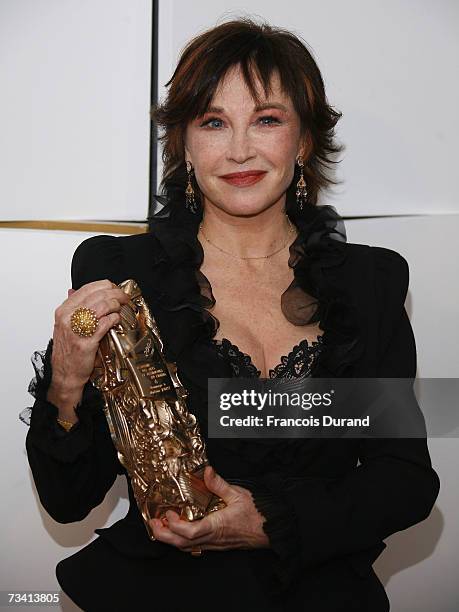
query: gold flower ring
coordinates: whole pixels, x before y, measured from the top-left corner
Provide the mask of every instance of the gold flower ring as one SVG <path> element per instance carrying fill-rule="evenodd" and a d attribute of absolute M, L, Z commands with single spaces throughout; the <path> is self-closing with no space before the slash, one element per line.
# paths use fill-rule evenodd
<path fill-rule="evenodd" d="M 98 327 L 99 321 L 94 310 L 82 306 L 75 309 L 70 318 L 70 323 L 72 331 L 76 334 L 83 337 L 89 337 L 93 335 Z"/>

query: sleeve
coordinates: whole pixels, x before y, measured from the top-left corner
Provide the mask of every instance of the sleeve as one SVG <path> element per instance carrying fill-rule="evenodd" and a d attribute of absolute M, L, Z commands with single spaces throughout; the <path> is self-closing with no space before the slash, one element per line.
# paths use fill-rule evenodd
<path fill-rule="evenodd" d="M 50 516 L 61 524 L 82 520 L 95 507 L 101 503 L 119 474 L 127 473 L 118 460 L 103 410 L 103 399 L 101 393 L 88 381 L 85 386 L 81 402 L 74 408 L 80 421 L 68 432 L 57 423 L 58 408 L 46 399 L 52 375 L 51 360 L 53 342 L 51 338 L 44 355 L 36 352 L 32 360 L 36 375 L 29 385 L 29 391 L 36 399 L 30 411 L 30 426 L 26 438 L 26 452 L 40 501 Z M 74 254 L 72 262 L 72 288 L 77 289 L 89 282 L 106 278 L 118 283 L 123 281 L 123 256 L 121 242 L 114 236 L 102 235 L 89 238 L 79 245 Z"/>
<path fill-rule="evenodd" d="M 339 557 L 350 557 L 354 566 L 364 574 L 369 572 L 372 564 L 385 547 L 383 540 L 392 534 L 422 521 L 429 516 L 439 492 L 440 481 L 432 466 L 425 438 L 373 439 L 358 439 L 360 464 L 338 480 L 307 477 L 303 479 L 286 479 L 280 474 L 266 474 L 257 485 L 250 487 L 256 508 L 267 518 L 263 526 L 276 556 L 275 574 L 282 588 L 286 588 L 299 573 Z M 372 246 L 375 269 L 375 308 L 379 308 L 380 352 L 378 377 L 391 377 L 414 378 L 416 373 L 416 350 L 413 332 L 404 304 L 408 287 L 409 270 L 406 260 L 394 251 Z"/>

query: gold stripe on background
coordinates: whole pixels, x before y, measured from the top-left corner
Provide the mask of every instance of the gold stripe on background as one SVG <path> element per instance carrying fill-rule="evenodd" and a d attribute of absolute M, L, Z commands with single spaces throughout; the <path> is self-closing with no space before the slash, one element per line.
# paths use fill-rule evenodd
<path fill-rule="evenodd" d="M 41 220 L 25 221 L 0 221 L 0 228 L 32 229 L 45 230 L 55 230 L 110 233 L 117 234 L 138 234 L 145 233 L 149 230 L 147 223 L 127 223 L 123 222 L 117 223 L 109 222 L 87 221 L 63 221 Z"/>

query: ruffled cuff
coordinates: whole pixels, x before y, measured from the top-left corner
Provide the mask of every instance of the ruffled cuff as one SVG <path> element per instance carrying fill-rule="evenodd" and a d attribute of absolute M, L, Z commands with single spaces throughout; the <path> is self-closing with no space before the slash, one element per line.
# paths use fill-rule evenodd
<path fill-rule="evenodd" d="M 75 412 L 79 420 L 68 432 L 57 422 L 58 408 L 46 399 L 52 375 L 51 359 L 53 342 L 51 338 L 45 351 L 35 351 L 31 359 L 35 372 L 35 376 L 29 383 L 28 391 L 35 399 L 33 406 L 25 409 L 19 414 L 19 418 L 30 427 L 28 434 L 28 441 L 46 454 L 63 463 L 71 463 L 88 450 L 93 440 L 95 427 L 104 426 L 103 399 L 101 393 L 88 381 L 84 388 L 81 400 L 75 407 Z"/>
<path fill-rule="evenodd" d="M 256 508 L 265 519 L 263 529 L 269 539 L 271 549 L 274 553 L 270 566 L 270 574 L 266 575 L 264 567 L 262 573 L 259 565 L 255 568 L 263 581 L 272 594 L 278 595 L 292 587 L 300 575 L 301 567 L 301 551 L 298 536 L 299 531 L 295 514 L 286 501 L 282 498 L 279 490 L 273 490 L 269 484 L 269 475 L 261 480 L 243 479 L 228 479 L 228 482 L 247 488 L 251 493 Z"/>

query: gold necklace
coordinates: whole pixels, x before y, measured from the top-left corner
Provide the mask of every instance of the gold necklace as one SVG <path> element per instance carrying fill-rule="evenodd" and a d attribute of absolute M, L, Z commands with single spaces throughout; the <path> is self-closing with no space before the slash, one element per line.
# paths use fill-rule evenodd
<path fill-rule="evenodd" d="M 226 254 L 235 258 L 244 260 L 249 259 L 257 259 L 268 258 L 283 250 L 288 244 L 289 240 L 288 236 L 286 241 L 283 246 L 279 249 L 268 255 L 251 257 L 243 257 L 235 255 L 224 250 L 219 247 L 209 240 L 204 232 L 202 226 L 202 222 L 199 226 L 199 229 L 202 233 L 206 241 L 213 246 L 222 252 Z M 290 227 L 289 234 L 296 231 L 287 214 L 286 216 Z"/>

